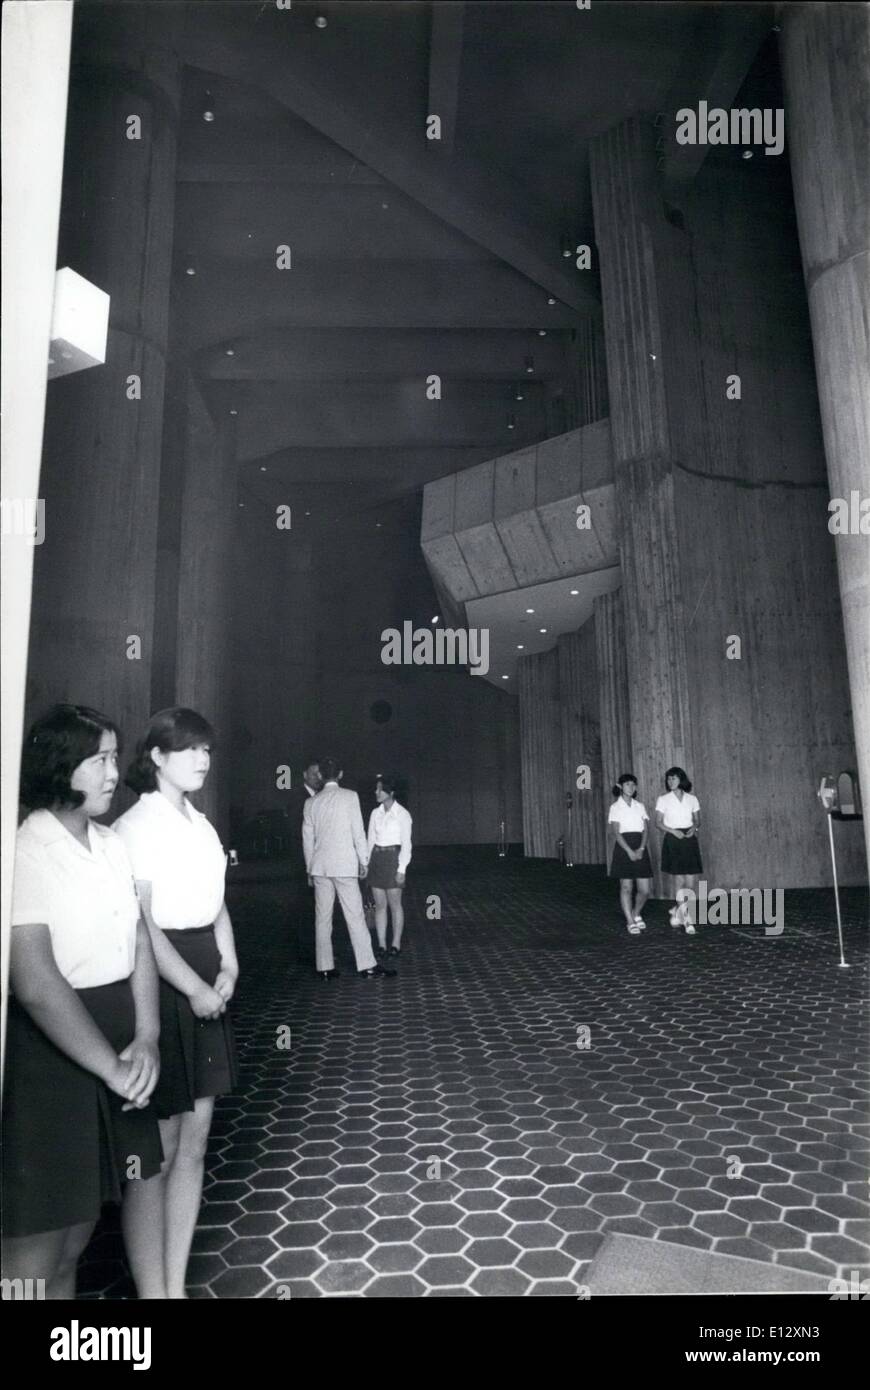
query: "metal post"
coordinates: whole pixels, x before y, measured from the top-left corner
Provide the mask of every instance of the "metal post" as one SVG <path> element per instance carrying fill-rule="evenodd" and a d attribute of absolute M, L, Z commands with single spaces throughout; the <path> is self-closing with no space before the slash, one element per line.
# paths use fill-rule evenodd
<path fill-rule="evenodd" d="M 850 968 L 844 957 L 844 949 L 836 863 L 835 846 L 831 813 L 827 813 L 829 832 L 836 910 L 840 959 L 839 965 L 843 968 Z"/>

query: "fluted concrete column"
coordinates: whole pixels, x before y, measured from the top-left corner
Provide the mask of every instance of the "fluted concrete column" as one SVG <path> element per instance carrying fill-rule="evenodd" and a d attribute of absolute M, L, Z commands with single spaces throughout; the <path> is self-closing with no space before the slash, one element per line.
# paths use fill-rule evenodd
<path fill-rule="evenodd" d="M 575 864 L 603 864 L 605 856 L 604 807 L 602 781 L 598 682 L 594 623 L 591 619 L 577 632 L 560 636 L 557 645 L 559 668 L 559 696 L 562 742 L 562 792 L 571 794 L 573 800 L 570 835 L 567 830 L 567 808 L 566 813 L 566 847 L 568 859 Z M 578 767 L 589 768 L 589 785 L 582 787 L 576 786 Z"/>
<path fill-rule="evenodd" d="M 558 838 L 565 833 L 566 819 L 564 788 L 560 785 L 562 769 L 562 740 L 559 701 L 559 658 L 556 648 L 550 651 L 520 659 L 517 665 L 519 708 L 524 850 L 526 857 L 556 858 Z"/>
<path fill-rule="evenodd" d="M 781 47 L 785 86 L 787 127 L 796 209 L 809 306 L 831 498 L 870 497 L 870 197 L 870 4 L 808 4 L 785 7 Z M 870 536 L 850 533 L 836 537 L 836 553 L 845 632 L 855 738 L 866 814 L 864 833 L 870 861 Z"/>
<path fill-rule="evenodd" d="M 609 803 L 610 789 L 622 772 L 634 770 L 632 764 L 629 704 L 629 692 L 622 590 L 615 590 L 594 599 L 593 614 L 595 627 L 601 755 L 605 802 Z"/>
<path fill-rule="evenodd" d="M 59 258 L 111 295 L 107 363 L 49 383 L 41 487 L 45 502 L 46 535 L 36 559 L 28 692 L 30 713 L 59 698 L 94 704 L 118 720 L 128 740 L 138 735 L 150 711 L 158 507 L 173 226 L 180 67 L 165 6 L 97 6 L 76 10 Z"/>
<path fill-rule="evenodd" d="M 674 489 L 672 428 L 667 392 L 677 368 L 675 344 L 664 315 L 675 307 L 660 304 L 656 265 L 661 233 L 655 221 L 659 203 L 655 187 L 655 131 L 647 123 L 633 118 L 591 141 L 590 157 L 597 246 L 600 257 L 615 486 L 620 523 L 620 552 L 627 650 L 630 654 L 629 700 L 632 748 L 641 801 L 654 804 L 664 768 L 671 763 L 692 767 L 693 751 L 685 632 L 687 624 L 681 582 L 679 532 Z"/>
<path fill-rule="evenodd" d="M 221 832 L 228 828 L 230 721 L 231 717 L 230 660 L 231 630 L 230 602 L 233 538 L 237 517 L 237 489 L 233 421 L 214 420 L 195 381 L 189 382 L 178 564 L 175 701 L 198 710 L 214 725 L 218 737 L 212 773 L 196 804 L 216 823 Z M 275 519 L 261 506 L 263 526 L 275 528 Z"/>

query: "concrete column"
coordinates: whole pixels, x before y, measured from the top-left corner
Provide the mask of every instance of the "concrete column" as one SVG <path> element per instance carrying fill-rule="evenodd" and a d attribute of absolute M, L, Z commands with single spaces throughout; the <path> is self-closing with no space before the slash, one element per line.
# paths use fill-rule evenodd
<path fill-rule="evenodd" d="M 810 4 L 785 7 L 781 45 L 786 101 L 786 121 L 801 249 L 811 318 L 814 352 L 831 498 L 870 497 L 870 125 L 870 7 L 866 4 Z M 835 544 L 844 624 L 857 757 L 866 813 L 863 832 L 870 860 L 870 538 L 865 534 L 838 535 Z"/>
<path fill-rule="evenodd" d="M 599 696 L 594 621 L 590 619 L 577 632 L 560 636 L 557 645 L 559 668 L 559 696 L 562 742 L 562 791 L 573 796 L 570 837 L 565 830 L 567 858 L 575 864 L 603 864 L 605 857 L 604 808 L 602 795 L 601 742 L 599 722 Z M 577 788 L 577 768 L 587 766 L 591 775 L 588 787 Z"/>
<path fill-rule="evenodd" d="M 228 827 L 231 698 L 229 660 L 231 640 L 230 589 L 232 581 L 231 559 L 237 515 L 235 447 L 231 420 L 214 420 L 195 381 L 189 382 L 178 559 L 175 685 L 174 702 L 200 711 L 216 728 L 217 742 L 211 775 L 196 804 L 215 822 L 222 834 Z M 260 503 L 263 525 L 275 529 L 276 521 Z"/>
<path fill-rule="evenodd" d="M 562 738 L 559 699 L 559 653 L 555 648 L 543 653 L 521 658 L 517 664 L 520 735 L 524 851 L 526 857 L 557 858 L 557 840 L 566 830 L 565 788 L 560 785 L 562 766 Z"/>
<path fill-rule="evenodd" d="M 123 6 L 113 12 L 102 6 L 76 11 L 59 259 L 109 293 L 111 304 L 106 364 L 49 382 L 41 486 L 46 505 L 46 537 L 36 556 L 28 692 L 29 714 L 58 699 L 90 703 L 118 720 L 128 742 L 138 735 L 150 713 L 158 507 L 173 226 L 180 67 L 163 7 Z"/>
<path fill-rule="evenodd" d="M 634 768 L 639 780 L 638 797 L 649 807 L 658 795 L 663 769 L 673 762 L 691 768 L 693 755 L 685 633 L 687 625 L 682 591 L 668 393 L 673 354 L 666 363 L 663 345 L 670 337 L 658 291 L 654 129 L 638 119 L 632 119 L 591 141 L 590 156 L 597 245 L 600 258 L 615 482 L 619 522 L 626 642 L 630 658 L 629 702 Z"/>
<path fill-rule="evenodd" d="M 604 803 L 609 806 L 611 787 L 623 772 L 633 771 L 630 730 L 628 674 L 627 670 L 622 590 L 615 590 L 594 599 L 594 613 L 603 788 Z"/>

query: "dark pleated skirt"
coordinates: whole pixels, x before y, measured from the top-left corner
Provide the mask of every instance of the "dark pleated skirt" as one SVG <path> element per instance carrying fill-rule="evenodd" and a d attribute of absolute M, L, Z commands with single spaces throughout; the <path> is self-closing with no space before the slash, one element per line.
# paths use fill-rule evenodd
<path fill-rule="evenodd" d="M 371 855 L 368 872 L 368 883 L 370 887 L 375 887 L 385 890 L 395 888 L 399 886 L 396 881 L 400 850 L 400 846 L 374 846 Z"/>
<path fill-rule="evenodd" d="M 670 874 L 687 875 L 702 873 L 703 869 L 697 835 L 681 839 L 666 831 L 662 846 L 661 866 L 663 871 Z"/>
<path fill-rule="evenodd" d="M 232 1093 L 238 1086 L 238 1066 L 233 1029 L 227 1013 L 214 1020 L 196 1018 L 186 997 L 161 977 L 160 984 L 160 1040 L 161 1074 L 152 1099 L 157 1116 L 162 1119 L 194 1110 L 196 1100 Z M 167 930 L 164 935 L 190 967 L 209 985 L 213 985 L 220 968 L 220 959 L 213 926 L 185 930 Z"/>
<path fill-rule="evenodd" d="M 609 874 L 610 878 L 627 879 L 651 878 L 653 873 L 648 846 L 645 850 L 640 860 L 635 861 L 628 858 L 620 843 L 615 843 Z M 622 837 L 634 851 L 639 848 L 643 837 L 641 832 L 623 832 Z"/>
<path fill-rule="evenodd" d="M 9 997 L 2 1153 L 4 1234 L 8 1237 L 27 1236 L 97 1221 L 104 1202 L 120 1200 L 127 1177 L 150 1178 L 159 1172 L 163 1156 L 153 1099 L 143 1110 L 123 1110 L 124 1100 L 109 1090 L 102 1081 L 56 1048 L 16 1000 Z M 113 1048 L 120 1053 L 132 1039 L 135 1031 L 135 1008 L 129 979 L 76 992 Z"/>

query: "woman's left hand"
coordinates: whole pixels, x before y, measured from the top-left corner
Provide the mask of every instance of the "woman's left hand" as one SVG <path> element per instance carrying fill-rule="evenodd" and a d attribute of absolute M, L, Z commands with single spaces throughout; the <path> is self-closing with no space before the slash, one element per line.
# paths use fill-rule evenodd
<path fill-rule="evenodd" d="M 159 1051 L 156 1042 L 136 1036 L 119 1055 L 121 1060 L 132 1065 L 133 1090 L 129 1094 L 128 1105 L 123 1108 L 143 1108 L 148 1102 L 159 1077 L 160 1067 Z"/>
<path fill-rule="evenodd" d="M 219 972 L 212 987 L 221 997 L 225 1003 L 229 1003 L 234 994 L 237 977 L 233 972 L 223 967 Z"/>
<path fill-rule="evenodd" d="M 398 887 L 403 887 L 405 883 L 405 874 L 401 872 L 396 872 L 396 882 Z"/>

